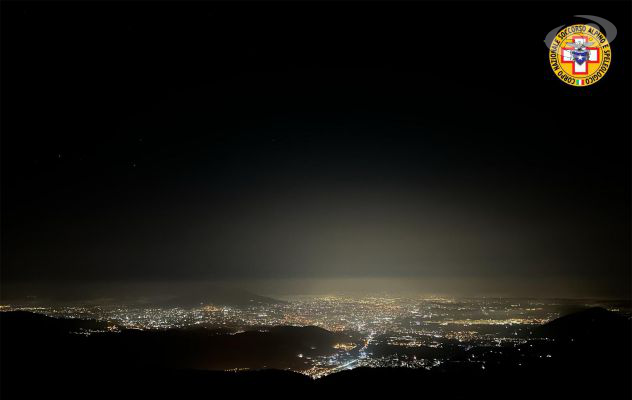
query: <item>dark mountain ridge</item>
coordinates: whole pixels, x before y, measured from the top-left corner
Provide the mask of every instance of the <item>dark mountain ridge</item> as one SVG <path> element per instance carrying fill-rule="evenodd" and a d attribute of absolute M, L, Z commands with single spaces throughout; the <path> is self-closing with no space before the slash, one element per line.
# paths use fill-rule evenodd
<path fill-rule="evenodd" d="M 150 300 L 149 303 L 161 306 L 193 307 L 203 305 L 229 306 L 238 307 L 245 307 L 259 305 L 284 304 L 284 301 L 265 296 L 258 295 L 244 290 L 228 290 L 212 289 L 214 290 L 201 291 L 189 293 L 159 300 Z"/>
<path fill-rule="evenodd" d="M 532 337 L 547 337 L 562 340 L 603 340 L 605 345 L 613 339 L 612 335 L 630 336 L 632 324 L 630 319 L 623 315 L 609 311 L 600 307 L 593 307 L 578 312 L 563 316 L 534 329 L 532 333 Z"/>
<path fill-rule="evenodd" d="M 67 306 L 104 305 L 115 305 L 167 307 L 198 307 L 204 305 L 209 305 L 233 307 L 244 307 L 260 305 L 285 304 L 285 301 L 261 295 L 236 287 L 223 287 L 211 284 L 199 284 L 189 288 L 183 288 L 179 286 L 174 288 L 164 287 L 141 286 L 135 295 L 130 295 L 125 287 L 115 290 L 117 288 L 70 288 L 66 291 L 50 293 L 43 289 L 34 289 L 39 295 L 24 296 L 13 293 L 9 289 L 8 293 L 3 292 L 2 301 L 6 304 L 21 305 L 31 307 L 35 307 L 43 305 Z"/>

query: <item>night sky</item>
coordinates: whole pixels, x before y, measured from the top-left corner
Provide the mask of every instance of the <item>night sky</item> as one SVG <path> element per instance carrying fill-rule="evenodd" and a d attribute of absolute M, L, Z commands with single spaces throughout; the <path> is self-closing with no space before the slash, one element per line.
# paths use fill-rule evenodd
<path fill-rule="evenodd" d="M 193 281 L 339 282 L 415 281 L 424 292 L 461 294 L 630 297 L 630 151 L 630 3 L 473 3 L 216 3 L 67 3 L 2 3 L 2 288 L 11 295 L 33 294 L 33 284 L 53 292 L 73 284 L 130 284 L 156 282 L 178 285 Z M 602 82 L 587 88 L 569 87 L 551 73 L 543 38 L 555 27 L 576 22 L 575 14 L 601 15 L 618 26 L 611 69 Z M 277 290 L 297 291 L 290 285 Z"/>

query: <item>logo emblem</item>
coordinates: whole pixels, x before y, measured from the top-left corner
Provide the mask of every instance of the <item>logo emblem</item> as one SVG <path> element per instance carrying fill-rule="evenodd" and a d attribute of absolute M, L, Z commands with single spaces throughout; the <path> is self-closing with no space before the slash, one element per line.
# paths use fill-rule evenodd
<path fill-rule="evenodd" d="M 589 86 L 603 79 L 610 66 L 612 58 L 612 53 L 609 42 L 605 35 L 594 26 L 578 24 L 566 27 L 559 31 L 551 43 L 549 53 L 549 61 L 555 75 L 564 82 L 573 86 Z"/>

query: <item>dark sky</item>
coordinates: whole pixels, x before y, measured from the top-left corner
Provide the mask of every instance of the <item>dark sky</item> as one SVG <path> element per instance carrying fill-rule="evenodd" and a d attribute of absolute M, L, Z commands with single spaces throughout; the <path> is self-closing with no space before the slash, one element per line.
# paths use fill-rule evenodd
<path fill-rule="evenodd" d="M 630 296 L 630 67 L 630 3 L 517 3 L 276 3 L 135 3 L 2 3 L 2 286 L 36 283 L 54 288 L 69 282 L 181 282 L 210 280 L 397 279 L 433 282 L 437 291 L 474 282 L 485 291 L 536 295 Z M 575 14 L 599 15 L 613 22 L 619 30 L 613 48 L 613 63 L 604 81 L 587 88 L 573 88 L 556 79 L 549 67 L 543 38 L 553 27 L 576 22 Z"/>

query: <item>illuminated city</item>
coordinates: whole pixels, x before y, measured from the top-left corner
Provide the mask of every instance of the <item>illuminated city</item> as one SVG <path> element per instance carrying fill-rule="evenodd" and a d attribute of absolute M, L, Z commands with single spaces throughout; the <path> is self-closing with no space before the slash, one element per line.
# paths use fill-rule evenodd
<path fill-rule="evenodd" d="M 29 311 L 57 318 L 85 319 L 107 322 L 107 328 L 100 330 L 85 329 L 73 333 L 84 335 L 114 333 L 126 330 L 164 330 L 200 327 L 211 330 L 222 329 L 223 334 L 238 335 L 247 331 L 265 332 L 274 326 L 314 326 L 344 335 L 348 340 L 334 344 L 326 355 L 295 354 L 303 362 L 297 371 L 316 378 L 346 369 L 361 367 L 387 367 L 432 368 L 442 364 L 445 354 L 453 354 L 453 348 L 472 352 L 468 362 L 477 363 L 474 349 L 486 349 L 492 352 L 527 344 L 529 329 L 557 318 L 563 309 L 573 306 L 604 305 L 598 302 L 588 303 L 565 300 L 549 301 L 521 299 L 461 299 L 380 296 L 362 297 L 331 296 L 296 296 L 278 302 L 239 307 L 204 304 L 194 308 L 130 306 L 117 305 L 103 306 L 43 307 L 4 305 L 2 311 Z M 630 311 L 610 306 L 612 311 Z M 552 357 L 548 353 L 538 357 Z M 245 368 L 230 368 L 237 371 Z"/>

